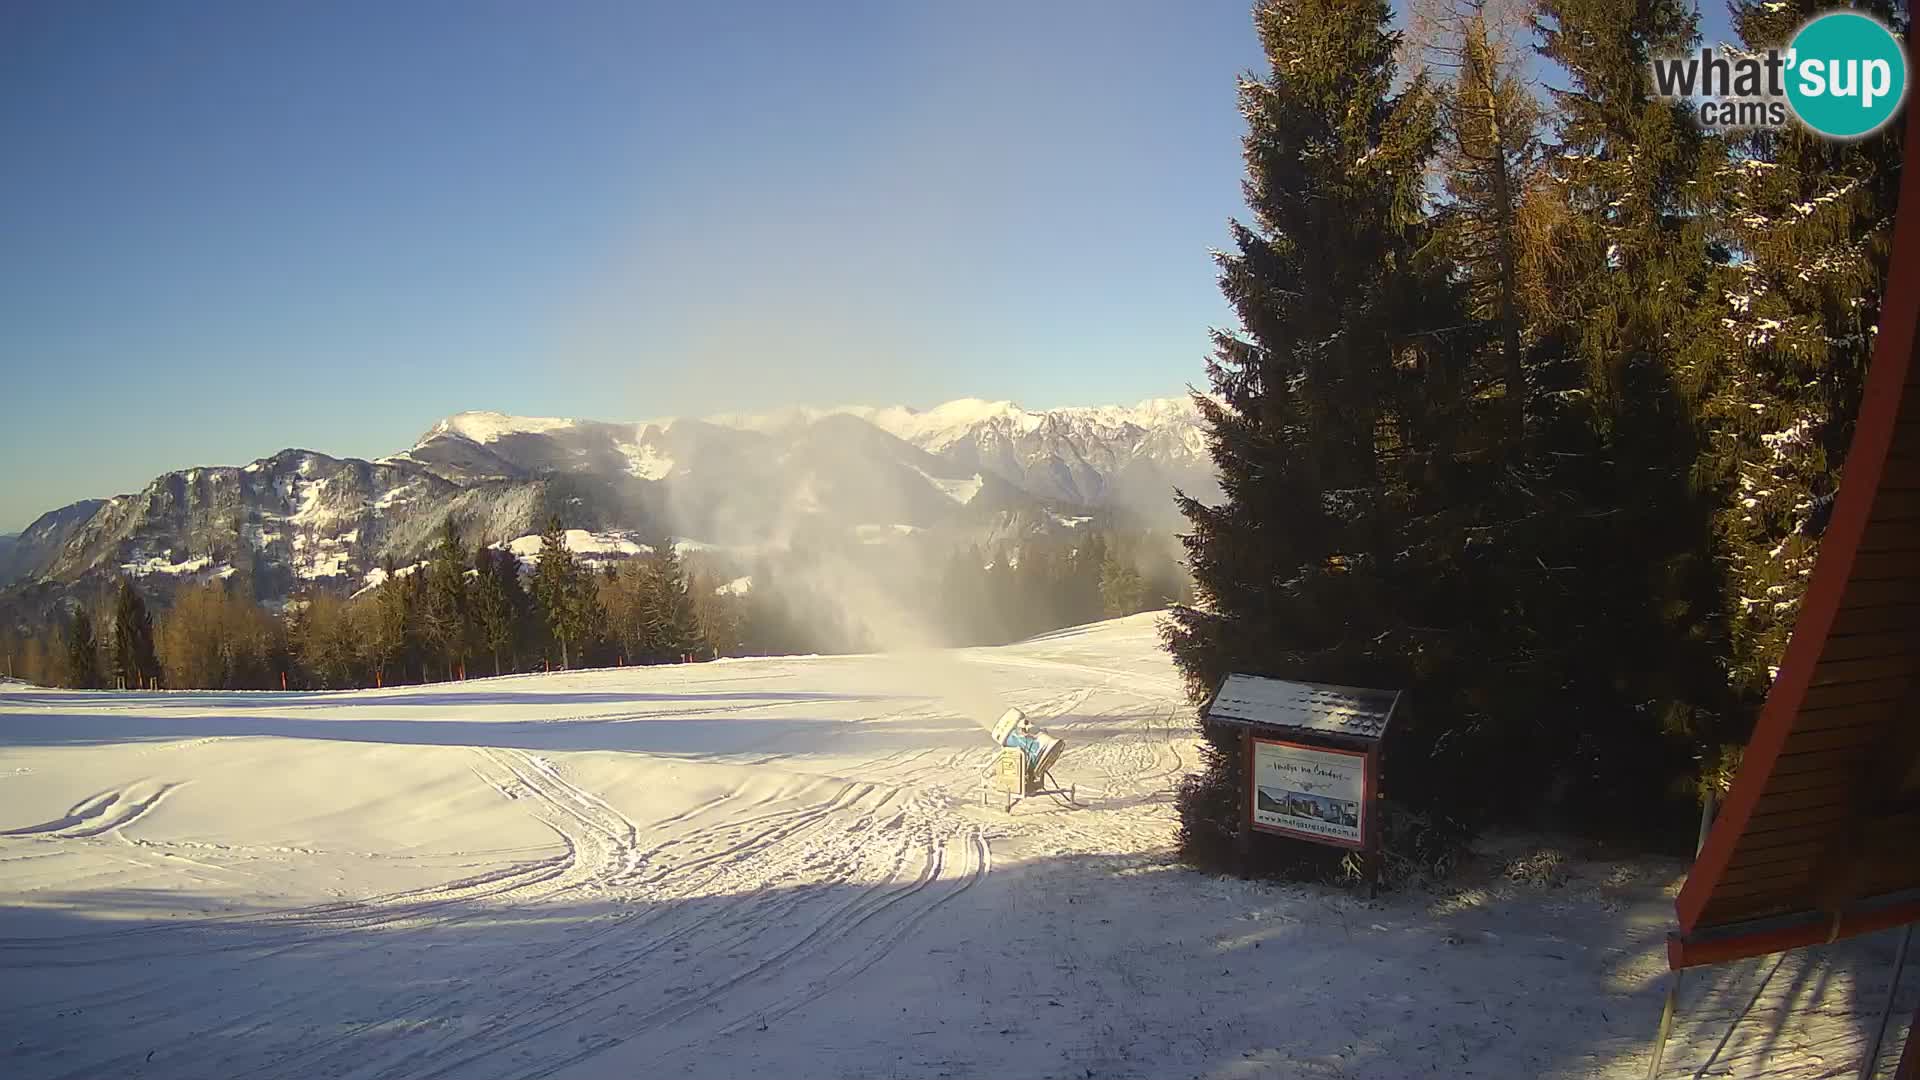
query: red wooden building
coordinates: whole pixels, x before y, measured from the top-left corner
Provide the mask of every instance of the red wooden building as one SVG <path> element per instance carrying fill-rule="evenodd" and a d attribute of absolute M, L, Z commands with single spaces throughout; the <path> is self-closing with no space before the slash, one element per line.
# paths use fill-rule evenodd
<path fill-rule="evenodd" d="M 1920 109 L 1910 103 L 1893 251 L 1878 335 L 1841 484 L 1788 648 L 1730 791 L 1676 902 L 1679 929 L 1669 937 L 1669 962 L 1674 971 L 1820 943 L 1920 921 L 1920 353 Z M 1920 1080 L 1920 1041 L 1909 1037 L 1898 1076 Z"/>

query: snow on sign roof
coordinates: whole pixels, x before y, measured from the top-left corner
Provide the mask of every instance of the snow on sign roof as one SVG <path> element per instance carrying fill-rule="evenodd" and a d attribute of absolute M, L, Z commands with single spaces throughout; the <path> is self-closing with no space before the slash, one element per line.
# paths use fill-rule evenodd
<path fill-rule="evenodd" d="M 1287 727 L 1359 738 L 1377 739 L 1383 736 L 1399 694 L 1395 691 L 1369 689 L 1290 681 L 1239 674 L 1228 675 L 1205 710 L 1208 720 Z"/>

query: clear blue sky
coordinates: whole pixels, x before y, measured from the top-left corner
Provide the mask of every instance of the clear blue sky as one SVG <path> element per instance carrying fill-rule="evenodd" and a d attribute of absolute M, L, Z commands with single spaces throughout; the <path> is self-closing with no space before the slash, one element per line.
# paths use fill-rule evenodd
<path fill-rule="evenodd" d="M 1031 406 L 1126 401 L 1176 392 L 1199 377 L 1208 327 L 1229 320 L 1207 256 L 1241 206 L 1235 75 L 1260 61 L 1246 1 L 839 3 L 59 3 L 0 4 L 0 532 L 72 499 L 137 490 L 163 469 L 247 461 L 290 445 L 371 457 L 401 449 L 439 416 L 465 409 L 622 419 L 805 403 L 936 403 L 956 396 L 1008 397 Z"/>

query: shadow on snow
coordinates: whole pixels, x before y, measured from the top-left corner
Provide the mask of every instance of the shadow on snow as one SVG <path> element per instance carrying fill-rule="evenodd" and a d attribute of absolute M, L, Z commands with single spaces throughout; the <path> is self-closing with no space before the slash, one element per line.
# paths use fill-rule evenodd
<path fill-rule="evenodd" d="M 1010 863 L 980 877 L 917 883 L 910 871 L 879 887 L 829 881 L 666 900 L 565 894 L 530 901 L 436 902 L 430 898 L 279 910 L 231 907 L 187 892 L 127 890 L 34 895 L 34 906 L 0 909 L 0 1031 L 12 1077 L 374 1074 L 382 1077 L 671 1075 L 1195 1077 L 1640 1076 L 1659 1012 L 1661 925 L 1593 905 L 1554 927 L 1532 895 L 1532 927 L 1494 905 L 1453 910 L 1415 893 L 1372 903 L 1315 888 L 1223 881 L 1140 858 L 1077 855 Z M 1849 1071 L 1884 992 L 1893 943 L 1884 936 L 1693 976 L 1666 1075 L 1817 1076 Z M 1837 978 L 1844 971 L 1859 976 L 1858 1001 Z M 1826 1014 L 1825 1027 L 1806 1028 L 1807 1009 Z M 1766 1064 L 1792 1050 L 1792 1067 Z"/>

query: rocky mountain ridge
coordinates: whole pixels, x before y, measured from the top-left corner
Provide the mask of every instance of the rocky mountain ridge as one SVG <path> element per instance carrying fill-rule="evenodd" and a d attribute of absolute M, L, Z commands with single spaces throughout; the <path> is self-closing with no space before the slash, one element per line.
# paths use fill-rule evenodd
<path fill-rule="evenodd" d="M 77 503 L 43 516 L 0 548 L 0 582 L 74 583 L 117 575 L 184 581 L 246 576 L 262 599 L 287 595 L 307 584 L 355 588 L 389 559 L 404 565 L 423 551 L 441 522 L 451 515 L 469 536 L 507 543 L 536 531 L 549 514 L 560 514 L 572 528 L 645 539 L 671 535 L 726 549 L 759 550 L 840 544 L 993 542 L 1079 528 L 1103 514 L 1168 521 L 1174 485 L 1207 494 L 1214 484 L 1196 409 L 1178 398 L 1121 407 L 1028 411 L 1012 404 L 968 399 L 928 410 L 852 407 L 621 423 L 472 412 L 446 417 L 405 450 L 374 462 L 291 448 L 242 466 L 201 467 L 164 473 L 139 493 Z"/>

